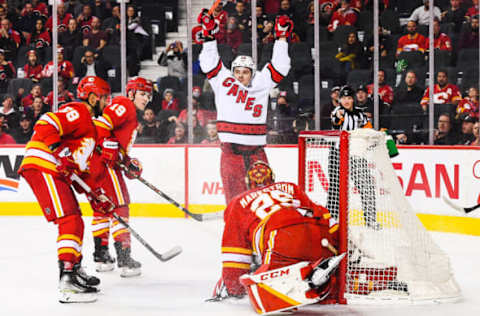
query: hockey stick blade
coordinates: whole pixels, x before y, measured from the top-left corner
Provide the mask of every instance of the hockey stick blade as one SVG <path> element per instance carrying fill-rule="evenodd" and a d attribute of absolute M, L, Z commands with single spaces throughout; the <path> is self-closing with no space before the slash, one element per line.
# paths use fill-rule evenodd
<path fill-rule="evenodd" d="M 171 249 L 163 253 L 154 252 L 153 254 L 160 260 L 163 262 L 165 262 L 175 257 L 181 253 L 183 251 L 181 247 L 180 246 L 176 246 Z"/>
<path fill-rule="evenodd" d="M 462 207 L 456 204 L 452 201 L 444 196 L 442 196 L 442 198 L 446 204 L 447 203 L 450 206 L 457 211 L 458 211 L 463 214 L 467 214 L 475 210 L 480 207 L 480 204 L 470 207 Z"/>

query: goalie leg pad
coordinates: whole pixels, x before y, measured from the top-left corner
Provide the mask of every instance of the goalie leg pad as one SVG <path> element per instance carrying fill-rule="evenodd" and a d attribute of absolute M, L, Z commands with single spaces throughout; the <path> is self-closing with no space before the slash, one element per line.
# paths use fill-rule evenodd
<path fill-rule="evenodd" d="M 300 306 L 313 304 L 323 299 L 327 295 L 321 295 L 316 290 L 311 288 L 309 284 L 309 277 L 313 270 L 313 265 L 307 261 L 303 261 L 298 263 L 277 269 L 265 271 L 265 266 L 261 267 L 255 274 L 246 274 L 240 277 L 240 282 L 246 287 L 252 306 L 256 312 L 262 315 L 277 312 L 290 310 Z"/>

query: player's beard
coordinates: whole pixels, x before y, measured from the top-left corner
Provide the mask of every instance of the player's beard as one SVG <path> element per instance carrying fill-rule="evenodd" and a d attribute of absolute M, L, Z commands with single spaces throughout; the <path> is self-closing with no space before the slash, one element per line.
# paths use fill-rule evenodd
<path fill-rule="evenodd" d="M 97 117 L 101 116 L 102 114 L 102 110 L 100 104 L 100 100 L 97 100 L 94 106 L 94 116 Z"/>

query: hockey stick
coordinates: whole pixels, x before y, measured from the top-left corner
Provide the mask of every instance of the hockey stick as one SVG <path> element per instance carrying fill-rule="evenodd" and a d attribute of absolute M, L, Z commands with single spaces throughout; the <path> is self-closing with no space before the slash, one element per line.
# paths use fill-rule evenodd
<path fill-rule="evenodd" d="M 222 0 L 216 0 L 210 9 L 209 8 L 208 14 L 211 15 L 218 5 Z"/>
<path fill-rule="evenodd" d="M 478 208 L 480 208 L 480 204 L 470 207 L 462 207 L 456 204 L 445 196 L 441 196 L 445 203 L 446 203 L 454 209 L 464 214 L 467 214 L 477 209 Z"/>
<path fill-rule="evenodd" d="M 152 248 L 132 227 L 124 220 L 114 212 L 112 212 L 112 216 L 128 229 L 133 236 L 144 246 L 156 257 L 161 261 L 164 262 L 169 260 L 180 254 L 182 252 L 182 248 L 180 246 L 176 246 L 164 253 L 159 253 Z M 99 195 L 92 191 L 91 189 L 77 174 L 73 173 L 71 176 L 71 180 L 77 182 L 82 188 L 85 192 L 89 194 L 98 200 L 102 200 Z M 107 202 L 111 205 L 111 209 L 117 208 L 116 207 L 113 202 L 107 198 L 108 200 Z"/>
<path fill-rule="evenodd" d="M 208 213 L 201 214 L 197 213 L 193 213 L 181 205 L 159 189 L 149 182 L 142 177 L 140 176 L 135 178 L 145 185 L 153 191 L 161 196 L 166 200 L 175 206 L 189 216 L 198 221 L 212 220 L 213 219 L 223 218 L 222 212 Z M 121 162 L 117 162 L 117 164 L 125 173 L 130 173 L 129 169 Z"/>

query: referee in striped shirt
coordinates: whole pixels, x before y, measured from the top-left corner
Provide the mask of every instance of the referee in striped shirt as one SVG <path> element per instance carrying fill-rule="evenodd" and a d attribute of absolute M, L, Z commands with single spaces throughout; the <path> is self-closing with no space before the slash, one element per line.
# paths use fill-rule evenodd
<path fill-rule="evenodd" d="M 368 119 L 367 115 L 360 109 L 355 107 L 355 92 L 351 87 L 347 86 L 343 86 L 340 91 L 339 100 L 340 105 L 335 108 L 331 113 L 332 127 L 335 129 L 349 131 L 360 128 L 372 128 L 372 126 Z"/>
<path fill-rule="evenodd" d="M 381 228 L 379 223 L 376 220 L 376 210 L 375 187 L 374 180 L 371 174 L 368 166 L 368 162 L 365 158 L 356 156 L 350 156 L 350 170 L 358 174 L 354 177 L 350 177 L 360 194 L 364 220 L 367 227 L 377 230 Z M 335 108 L 331 113 L 332 125 L 334 129 L 349 131 L 360 128 L 373 128 L 367 116 L 361 109 L 355 107 L 354 90 L 348 86 L 343 86 L 340 91 L 339 100 L 340 105 Z M 329 182 L 327 197 L 327 208 L 334 217 L 338 218 L 339 173 L 339 150 L 336 143 L 330 147 L 328 168 Z"/>

